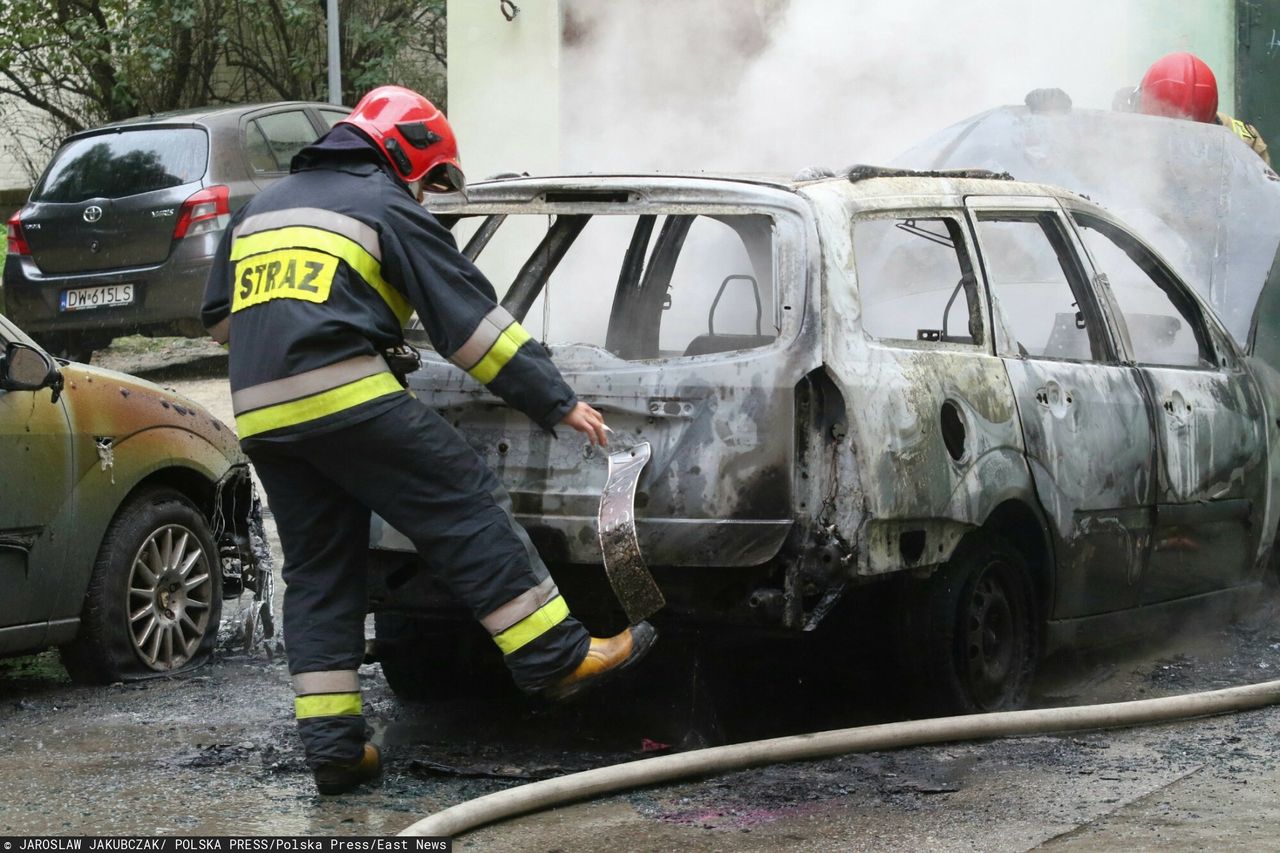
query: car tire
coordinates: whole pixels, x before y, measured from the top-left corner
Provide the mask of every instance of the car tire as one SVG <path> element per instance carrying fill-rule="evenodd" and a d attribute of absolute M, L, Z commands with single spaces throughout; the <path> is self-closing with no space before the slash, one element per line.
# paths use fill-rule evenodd
<path fill-rule="evenodd" d="M 1025 706 L 1039 658 L 1042 639 L 1042 625 L 1027 561 L 1021 552 L 1002 538 L 986 534 L 967 538 L 947 563 L 924 581 L 912 583 L 907 590 L 900 647 L 906 652 L 905 671 L 913 679 L 914 697 L 929 714 L 961 714 L 1013 710 Z"/>
<path fill-rule="evenodd" d="M 493 642 L 477 624 L 433 621 L 379 610 L 375 615 L 375 646 L 379 663 L 388 686 L 401 701 L 416 703 L 429 703 L 461 697 L 484 697 L 517 696 L 518 692 Z"/>
<path fill-rule="evenodd" d="M 214 646 L 221 614 L 222 594 L 220 560 L 206 519 L 187 498 L 170 488 L 149 488 L 129 498 L 109 525 L 98 554 L 86 594 L 77 638 L 60 650 L 64 664 L 75 682 L 106 683 L 143 678 L 184 669 L 203 660 Z"/>

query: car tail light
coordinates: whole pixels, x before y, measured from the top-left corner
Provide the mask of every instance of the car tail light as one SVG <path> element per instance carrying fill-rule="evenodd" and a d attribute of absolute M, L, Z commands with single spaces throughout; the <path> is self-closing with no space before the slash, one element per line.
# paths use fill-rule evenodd
<path fill-rule="evenodd" d="M 182 204 L 174 232 L 174 239 L 222 230 L 226 227 L 230 219 L 229 200 L 229 187 L 222 185 L 215 185 L 201 190 L 192 195 Z"/>
<path fill-rule="evenodd" d="M 15 213 L 8 221 L 7 231 L 8 245 L 8 253 L 18 255 L 31 255 L 30 248 L 25 238 L 19 214 Z"/>

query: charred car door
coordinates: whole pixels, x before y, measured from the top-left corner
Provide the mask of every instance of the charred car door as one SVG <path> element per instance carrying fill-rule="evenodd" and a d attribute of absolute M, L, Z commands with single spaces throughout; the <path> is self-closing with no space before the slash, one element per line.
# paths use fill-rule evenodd
<path fill-rule="evenodd" d="M 797 340 L 805 310 L 808 232 L 797 196 L 769 188 L 720 187 L 707 181 L 694 204 L 654 186 L 635 188 L 540 186 L 514 181 L 508 187 L 478 188 L 467 205 L 437 212 L 496 287 L 505 308 L 544 344 L 580 398 L 603 411 L 614 432 L 611 449 L 646 441 L 653 457 L 641 474 L 635 501 L 639 542 L 646 559 L 655 566 L 741 566 L 762 564 L 777 553 L 792 526 L 795 387 L 818 360 L 816 335 Z M 605 455 L 570 430 L 545 433 L 453 366 L 428 355 L 410 386 L 446 416 L 500 476 L 512 496 L 513 510 L 549 562 L 600 563 L 595 521 L 606 472 Z"/>
<path fill-rule="evenodd" d="M 962 206 L 954 200 L 925 203 L 919 198 L 913 208 L 862 211 L 854 220 L 852 245 L 857 277 L 858 310 L 838 303 L 842 293 L 831 293 L 824 324 L 830 368 L 851 389 L 850 434 L 865 442 L 858 456 L 863 482 L 895 484 L 892 488 L 869 488 L 859 498 L 843 497 L 840 503 L 862 505 L 868 517 L 863 528 L 866 558 L 857 568 L 860 573 L 873 575 L 936 562 L 1027 481 L 1020 433 L 1003 363 L 993 353 L 985 294 L 976 273 L 976 249 Z"/>
<path fill-rule="evenodd" d="M 1050 198 L 972 197 L 966 201 L 981 246 L 982 264 L 991 301 L 997 351 L 1005 363 L 1014 393 L 1038 497 L 1054 529 L 1057 572 L 1052 619 L 1080 617 L 1134 607 L 1139 601 L 1141 575 L 1149 549 L 1155 484 L 1152 474 L 1155 452 L 1148 402 L 1139 371 L 1119 361 L 1114 335 L 1088 283 L 1077 244 L 1056 200 Z"/>
<path fill-rule="evenodd" d="M 69 422 L 63 401 L 53 402 L 50 388 L 35 390 L 0 390 L 0 589 L 0 650 L 41 644 L 49 611 L 56 597 L 52 592 L 59 583 L 68 537 L 75 535 L 71 496 L 74 480 Z M 9 341 L 30 342 L 17 334 L 0 317 L 0 359 Z"/>
<path fill-rule="evenodd" d="M 1267 470 L 1263 404 L 1257 384 L 1240 359 L 1223 329 L 1160 258 L 1118 224 L 1093 214 L 1077 211 L 1072 214 L 1099 281 L 1107 288 L 1117 327 L 1122 327 L 1130 356 L 1151 396 L 1158 453 L 1154 546 L 1142 586 L 1142 603 L 1152 603 L 1209 592 L 1252 580 L 1266 508 Z"/>

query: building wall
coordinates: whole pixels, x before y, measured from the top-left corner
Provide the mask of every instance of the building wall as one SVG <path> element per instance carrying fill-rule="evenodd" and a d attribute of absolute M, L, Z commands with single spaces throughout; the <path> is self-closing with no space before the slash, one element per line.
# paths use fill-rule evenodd
<path fill-rule="evenodd" d="M 548 173 L 559 169 L 559 117 L 561 9 L 559 0 L 520 1 L 518 15 L 509 23 L 502 14 L 499 3 L 474 0 L 448 0 L 448 63 L 449 119 L 457 135 L 464 170 L 471 181 L 500 172 Z"/>
<path fill-rule="evenodd" d="M 10 197 L 14 192 L 30 189 L 32 180 L 26 169 L 18 152 L 15 147 L 18 143 L 12 132 L 2 125 L 21 123 L 29 123 L 37 121 L 41 113 L 11 98 L 0 96 L 0 166 L 0 193 Z"/>
<path fill-rule="evenodd" d="M 545 0 L 521 3 L 516 21 L 506 22 L 497 3 L 449 0 L 449 102 L 468 173 L 474 178 L 499 170 L 541 172 L 623 168 L 788 169 L 814 162 L 839 167 L 858 159 L 885 159 L 935 129 L 1000 103 L 1019 103 L 1028 89 L 1054 85 L 1066 89 L 1079 107 L 1108 108 L 1117 90 L 1137 84 L 1147 66 L 1165 53 L 1185 49 L 1202 55 L 1218 76 L 1221 104 L 1230 110 L 1235 98 L 1235 17 L 1233 0 L 987 0 L 978 7 L 946 0 L 756 0 Z"/>

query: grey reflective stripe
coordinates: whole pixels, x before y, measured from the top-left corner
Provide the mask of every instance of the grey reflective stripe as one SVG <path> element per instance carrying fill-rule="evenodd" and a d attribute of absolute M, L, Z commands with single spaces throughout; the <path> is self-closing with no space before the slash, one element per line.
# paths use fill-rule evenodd
<path fill-rule="evenodd" d="M 294 226 L 314 227 L 344 236 L 357 243 L 377 260 L 381 261 L 380 239 L 377 230 L 354 218 L 328 210 L 302 207 L 268 212 L 249 216 L 233 230 L 233 239 L 261 232 Z"/>
<path fill-rule="evenodd" d="M 353 693 L 361 692 L 357 670 L 339 670 L 335 671 L 310 672 L 295 674 L 292 679 L 295 694 L 299 696 L 318 694 Z"/>
<path fill-rule="evenodd" d="M 464 370 L 469 370 L 482 360 L 502 334 L 505 329 L 516 321 L 504 308 L 498 306 L 488 313 L 465 343 L 449 357 L 449 361 Z"/>
<path fill-rule="evenodd" d="M 217 344 L 226 344 L 229 338 L 230 318 L 229 316 L 219 321 L 207 329 L 210 336 Z"/>
<path fill-rule="evenodd" d="M 500 633 L 533 613 L 560 594 L 552 577 L 548 577 L 537 586 L 523 593 L 480 619 L 483 626 L 493 635 Z"/>
<path fill-rule="evenodd" d="M 233 412 L 238 415 L 268 406 L 287 402 L 309 396 L 341 386 L 372 375 L 389 371 L 389 367 L 380 354 L 356 357 L 299 374 L 242 389 L 232 394 Z"/>

